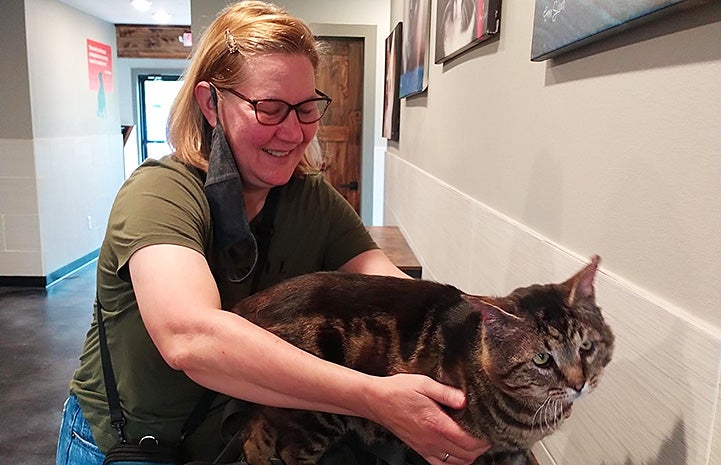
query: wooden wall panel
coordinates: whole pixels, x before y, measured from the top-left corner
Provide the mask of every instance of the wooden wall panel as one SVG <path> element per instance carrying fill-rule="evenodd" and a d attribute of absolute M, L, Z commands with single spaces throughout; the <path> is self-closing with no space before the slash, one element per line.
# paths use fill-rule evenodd
<path fill-rule="evenodd" d="M 190 26 L 163 26 L 141 25 L 116 25 L 116 36 L 118 57 L 129 58 L 154 58 L 187 59 L 192 48 L 184 46 L 180 39 L 184 33 L 190 33 Z"/>

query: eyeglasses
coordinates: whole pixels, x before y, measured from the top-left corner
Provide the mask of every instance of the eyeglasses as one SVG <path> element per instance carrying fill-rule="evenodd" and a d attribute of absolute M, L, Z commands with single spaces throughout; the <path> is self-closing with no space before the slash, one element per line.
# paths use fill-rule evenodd
<path fill-rule="evenodd" d="M 253 100 L 230 88 L 217 87 L 221 91 L 226 91 L 252 105 L 254 109 L 256 118 L 260 124 L 270 126 L 279 124 L 283 122 L 291 111 L 294 110 L 300 123 L 305 124 L 311 124 L 320 120 L 324 115 L 332 101 L 330 97 L 319 90 L 314 90 L 319 97 L 313 98 L 294 104 L 278 99 L 265 99 Z"/>

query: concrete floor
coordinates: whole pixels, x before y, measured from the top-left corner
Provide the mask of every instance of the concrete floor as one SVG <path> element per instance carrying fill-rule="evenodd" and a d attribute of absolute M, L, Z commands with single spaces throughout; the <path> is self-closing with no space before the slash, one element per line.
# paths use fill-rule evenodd
<path fill-rule="evenodd" d="M 55 453 L 62 408 L 68 393 L 68 385 L 72 375 L 79 363 L 78 359 L 83 341 L 92 317 L 92 304 L 95 293 L 95 262 L 47 288 L 0 287 L 0 464 L 45 465 L 55 463 Z"/>

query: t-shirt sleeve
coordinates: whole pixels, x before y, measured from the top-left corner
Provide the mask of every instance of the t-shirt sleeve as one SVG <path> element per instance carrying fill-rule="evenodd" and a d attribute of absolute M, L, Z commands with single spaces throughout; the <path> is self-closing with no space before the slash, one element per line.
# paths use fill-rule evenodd
<path fill-rule="evenodd" d="M 319 188 L 324 190 L 324 195 L 327 196 L 329 208 L 329 231 L 323 260 L 325 269 L 333 270 L 337 269 L 349 260 L 363 252 L 378 248 L 368 232 L 361 219 L 349 203 L 326 181 L 320 183 Z"/>
<path fill-rule="evenodd" d="M 117 275 L 125 280 L 129 280 L 127 265 L 130 258 L 135 252 L 146 246 L 160 244 L 170 244 L 184 246 L 205 255 L 210 232 L 209 211 L 201 186 L 190 174 L 161 165 L 146 167 L 128 179 L 117 195 L 110 217 L 105 240 L 113 250 Z"/>

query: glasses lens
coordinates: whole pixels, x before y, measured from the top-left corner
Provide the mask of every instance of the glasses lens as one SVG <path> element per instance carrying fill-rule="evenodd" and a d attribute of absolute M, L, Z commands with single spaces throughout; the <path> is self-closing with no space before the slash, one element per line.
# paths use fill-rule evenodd
<path fill-rule="evenodd" d="M 264 124 L 277 124 L 284 120 L 290 110 L 290 106 L 285 102 L 277 100 L 260 100 L 255 105 L 258 121 Z"/>
<path fill-rule="evenodd" d="M 327 106 L 326 100 L 313 100 L 312 101 L 304 102 L 297 107 L 297 112 L 300 123 L 313 123 L 319 120 L 322 116 Z"/>

